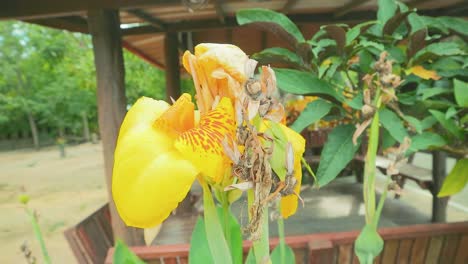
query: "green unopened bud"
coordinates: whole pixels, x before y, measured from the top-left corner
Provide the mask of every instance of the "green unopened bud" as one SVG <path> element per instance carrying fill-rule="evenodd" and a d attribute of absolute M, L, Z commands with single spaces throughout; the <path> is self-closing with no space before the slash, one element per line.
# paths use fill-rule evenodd
<path fill-rule="evenodd" d="M 19 202 L 25 205 L 27 205 L 27 203 L 28 203 L 30 199 L 29 195 L 23 194 L 21 194 L 18 198 Z"/>

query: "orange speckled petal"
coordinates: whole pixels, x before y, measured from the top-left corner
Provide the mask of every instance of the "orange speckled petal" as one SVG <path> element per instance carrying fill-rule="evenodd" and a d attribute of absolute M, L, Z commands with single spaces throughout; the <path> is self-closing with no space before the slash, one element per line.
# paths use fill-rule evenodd
<path fill-rule="evenodd" d="M 222 180 L 224 175 L 230 164 L 229 158 L 225 155 L 222 143 L 225 137 L 233 137 L 235 130 L 234 112 L 230 99 L 223 97 L 215 109 L 202 116 L 199 123 L 196 127 L 181 134 L 175 143 L 175 147 L 185 158 L 193 163 L 201 173 L 211 181 L 218 183 Z"/>

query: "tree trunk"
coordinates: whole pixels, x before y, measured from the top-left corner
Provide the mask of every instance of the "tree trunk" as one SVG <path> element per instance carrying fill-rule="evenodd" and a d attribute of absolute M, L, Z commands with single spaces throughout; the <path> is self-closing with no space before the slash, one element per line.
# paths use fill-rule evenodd
<path fill-rule="evenodd" d="M 83 127 L 83 135 L 85 142 L 89 142 L 90 140 L 90 133 L 89 129 L 87 113 L 83 111 L 82 113 Z"/>
<path fill-rule="evenodd" d="M 89 31 L 92 37 L 95 67 L 96 67 L 97 85 L 98 117 L 100 134 L 102 140 L 105 170 L 110 209 L 111 213 L 112 227 L 115 239 L 122 239 L 128 246 L 144 245 L 143 230 L 126 226 L 118 214 L 112 196 L 111 186 L 112 180 L 112 172 L 114 160 L 114 152 L 119 129 L 126 112 L 126 99 L 125 94 L 124 69 L 121 40 L 119 15 L 118 10 L 88 10 L 88 21 Z"/>
<path fill-rule="evenodd" d="M 35 120 L 32 113 L 28 111 L 27 115 L 29 124 L 31 130 L 31 134 L 33 139 L 33 143 L 36 150 L 40 149 L 39 148 L 39 139 L 38 132 Z"/>

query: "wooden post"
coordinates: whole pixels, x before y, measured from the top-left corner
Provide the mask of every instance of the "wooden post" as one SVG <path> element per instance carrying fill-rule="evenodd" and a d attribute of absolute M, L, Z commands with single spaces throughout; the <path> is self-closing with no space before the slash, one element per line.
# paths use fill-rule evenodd
<path fill-rule="evenodd" d="M 166 83 L 166 97 L 168 102 L 172 102 L 170 100 L 171 96 L 175 101 L 179 97 L 181 93 L 180 82 L 180 71 L 179 60 L 178 43 L 177 32 L 166 32 L 164 46 L 165 44 L 165 61 L 166 67 L 165 71 Z"/>
<path fill-rule="evenodd" d="M 131 228 L 126 226 L 119 216 L 112 198 L 111 190 L 112 172 L 114 157 L 114 151 L 120 126 L 126 112 L 126 98 L 125 96 L 124 67 L 120 31 L 120 27 L 119 14 L 117 10 L 90 10 L 88 13 L 88 21 L 89 31 L 92 37 L 95 64 L 97 79 L 97 92 L 99 128 L 102 141 L 103 149 L 105 170 L 114 238 L 122 239 L 127 244 L 132 246 L 144 244 L 143 233 L 142 229 Z"/>
<path fill-rule="evenodd" d="M 432 170 L 433 180 L 432 193 L 433 197 L 432 214 L 432 222 L 446 222 L 446 214 L 448 201 L 448 197 L 441 198 L 437 197 L 437 195 L 441 188 L 444 180 L 446 176 L 446 160 L 447 156 L 445 152 L 439 151 L 434 151 L 432 155 L 433 155 L 433 161 Z"/>

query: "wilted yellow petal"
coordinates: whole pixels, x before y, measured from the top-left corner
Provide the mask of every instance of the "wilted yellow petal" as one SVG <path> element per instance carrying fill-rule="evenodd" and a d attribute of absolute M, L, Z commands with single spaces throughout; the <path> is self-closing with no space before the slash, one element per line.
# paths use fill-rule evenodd
<path fill-rule="evenodd" d="M 409 69 L 409 73 L 411 73 L 423 79 L 427 80 L 429 79 L 438 80 L 441 78 L 437 73 L 436 71 L 432 70 L 428 70 L 423 67 L 419 65 L 415 66 L 413 66 L 413 67 Z"/>
<path fill-rule="evenodd" d="M 193 106 L 186 101 L 191 99 L 185 95 L 170 108 L 166 103 L 148 98 L 143 98 L 137 101 L 127 114 L 121 128 L 114 158 L 114 164 L 112 184 L 112 193 L 118 212 L 127 225 L 143 228 L 151 227 L 161 223 L 186 195 L 198 172 L 195 166 L 181 156 L 174 146 L 174 136 L 170 133 L 174 131 L 179 132 L 193 124 Z M 178 118 L 173 112 L 176 107 L 185 117 L 174 120 L 173 127 L 169 129 L 169 123 L 163 119 Z M 189 113 L 191 108 L 192 113 L 191 122 Z"/>
<path fill-rule="evenodd" d="M 286 136 L 288 141 L 291 142 L 293 148 L 294 154 L 294 177 L 297 182 L 294 190 L 296 194 L 292 194 L 281 198 L 281 213 L 284 218 L 287 218 L 295 213 L 297 209 L 298 201 L 298 197 L 296 196 L 300 194 L 301 183 L 302 179 L 301 159 L 305 149 L 305 139 L 301 135 L 289 128 L 281 124 L 282 129 Z"/>
<path fill-rule="evenodd" d="M 203 176 L 207 177 L 213 181 L 218 183 L 222 180 L 227 168 L 231 165 L 229 159 L 224 153 L 222 142 L 225 137 L 233 137 L 235 130 L 234 112 L 231 101 L 227 98 L 222 98 L 215 109 L 202 116 L 198 125 L 194 128 L 182 133 L 175 143 L 176 148 L 186 159 L 190 161 L 199 169 Z"/>

